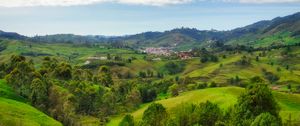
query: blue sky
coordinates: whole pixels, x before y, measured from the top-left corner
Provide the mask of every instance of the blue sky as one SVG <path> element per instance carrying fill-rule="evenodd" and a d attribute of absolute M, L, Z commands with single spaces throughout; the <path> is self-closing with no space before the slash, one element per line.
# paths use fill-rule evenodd
<path fill-rule="evenodd" d="M 63 33 L 70 33 L 84 35 L 125 35 L 138 33 L 148 31 L 163 31 L 181 27 L 188 27 L 203 30 L 215 29 L 220 30 L 227 30 L 244 26 L 262 20 L 268 20 L 280 16 L 285 16 L 300 11 L 300 0 L 213 0 L 128 0 L 36 0 L 37 2 L 28 2 L 28 0 L 2 0 L 0 3 L 0 30 L 17 32 L 28 36 L 39 35 Z"/>

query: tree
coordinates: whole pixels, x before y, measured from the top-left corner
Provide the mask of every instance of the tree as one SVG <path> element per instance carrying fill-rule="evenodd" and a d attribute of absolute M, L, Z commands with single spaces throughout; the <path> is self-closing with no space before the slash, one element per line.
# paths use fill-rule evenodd
<path fill-rule="evenodd" d="M 133 89 L 127 94 L 126 99 L 126 106 L 129 108 L 137 108 L 138 106 L 142 101 L 141 95 L 139 91 L 137 89 Z"/>
<path fill-rule="evenodd" d="M 127 115 L 129 114 L 125 115 L 121 122 L 120 121 L 119 126 L 134 126 L 134 120 L 132 115 Z"/>
<path fill-rule="evenodd" d="M 262 113 L 266 113 L 267 112 L 276 117 L 276 119 L 280 122 L 282 121 L 281 120 L 279 116 L 279 109 L 278 105 L 273 96 L 271 91 L 267 85 L 265 84 L 253 84 L 246 88 L 246 89 L 245 93 L 244 93 L 239 96 L 237 104 L 235 106 L 234 112 L 232 112 L 232 125 L 241 126 L 241 125 L 245 126 L 249 126 L 254 120 L 256 117 Z"/>
<path fill-rule="evenodd" d="M 107 66 L 101 66 L 99 69 L 98 75 L 100 83 L 103 84 L 103 85 L 108 87 L 114 84 L 114 82 L 113 82 L 110 70 Z"/>
<path fill-rule="evenodd" d="M 56 67 L 55 72 L 56 77 L 62 79 L 67 80 L 72 79 L 72 69 L 71 65 L 70 65 L 66 63 L 62 63 L 60 64 Z"/>
<path fill-rule="evenodd" d="M 97 88 L 88 82 L 86 81 L 71 81 L 68 86 L 70 91 L 76 96 L 76 103 L 77 101 L 76 111 L 81 113 L 92 114 L 94 111 L 95 113 L 96 108 L 94 105 L 94 104 L 96 100 L 100 100 L 99 96 L 102 96 L 102 94 L 100 94 L 102 90 L 102 87 Z"/>
<path fill-rule="evenodd" d="M 255 76 L 250 79 L 250 83 L 255 84 L 259 83 L 263 83 L 265 81 L 259 76 Z"/>
<path fill-rule="evenodd" d="M 210 58 L 211 61 L 214 62 L 218 62 L 219 60 L 217 56 L 213 55 L 211 55 Z"/>
<path fill-rule="evenodd" d="M 255 60 L 258 62 L 259 60 L 259 56 L 256 56 Z"/>
<path fill-rule="evenodd" d="M 220 108 L 219 108 L 217 104 L 212 103 L 209 101 L 205 102 L 207 103 L 200 103 L 199 108 L 197 112 L 199 113 L 199 121 L 198 123 L 203 126 L 214 126 L 218 120 L 219 121 L 222 117 L 222 112 Z"/>
<path fill-rule="evenodd" d="M 152 87 L 150 86 L 152 85 L 146 85 L 148 84 L 144 85 L 140 87 L 139 86 L 139 91 L 141 95 L 142 101 L 144 103 L 153 101 L 156 97 L 157 95 L 156 90 Z"/>
<path fill-rule="evenodd" d="M 174 75 L 172 74 L 176 74 L 182 71 L 183 71 L 184 67 L 184 64 L 180 63 L 171 62 L 167 62 L 164 66 L 166 70 L 167 70 L 169 74 Z"/>
<path fill-rule="evenodd" d="M 142 119 L 142 124 L 148 126 L 163 126 L 167 123 L 169 115 L 168 114 L 166 110 L 163 106 L 163 105 L 158 103 L 154 103 L 150 105 L 144 113 Z"/>
<path fill-rule="evenodd" d="M 177 107 L 174 115 L 175 121 L 175 126 L 191 126 L 197 124 L 199 121 L 199 115 L 198 111 L 197 111 L 199 106 L 194 104 L 183 104 Z"/>
<path fill-rule="evenodd" d="M 13 56 L 11 60 L 11 63 L 7 66 L 9 66 L 8 69 L 12 69 L 9 74 L 5 76 L 5 78 L 9 84 L 13 85 L 12 86 L 18 94 L 26 98 L 29 98 L 31 93 L 30 86 L 34 78 L 38 78 L 42 76 L 37 72 L 35 70 L 33 64 L 27 62 L 21 57 L 15 57 Z"/>
<path fill-rule="evenodd" d="M 32 103 L 40 108 L 45 108 L 47 103 L 48 93 L 48 89 L 46 83 L 42 82 L 39 78 L 37 78 L 33 80 L 30 87 L 31 91 L 30 99 Z"/>
<path fill-rule="evenodd" d="M 174 84 L 170 86 L 169 85 L 168 91 L 172 96 L 176 96 L 179 95 L 179 88 L 178 84 Z"/>
<path fill-rule="evenodd" d="M 264 72 L 264 75 L 267 80 L 269 80 L 269 81 L 271 84 L 279 80 L 280 78 L 280 77 L 271 72 Z"/>
<path fill-rule="evenodd" d="M 205 63 L 209 61 L 208 56 L 204 55 L 205 56 L 202 56 L 200 60 L 202 62 L 200 63 Z"/>
<path fill-rule="evenodd" d="M 140 71 L 139 73 L 139 77 L 144 78 L 146 78 L 146 72 Z"/>
<path fill-rule="evenodd" d="M 281 126 L 281 122 L 278 122 L 278 119 L 274 116 L 269 113 L 263 113 L 261 114 L 255 118 L 256 119 L 252 122 L 251 126 Z"/>

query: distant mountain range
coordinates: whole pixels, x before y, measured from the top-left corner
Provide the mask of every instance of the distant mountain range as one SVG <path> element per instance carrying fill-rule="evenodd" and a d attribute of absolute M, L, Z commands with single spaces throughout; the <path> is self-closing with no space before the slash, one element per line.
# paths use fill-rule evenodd
<path fill-rule="evenodd" d="M 274 44 L 287 44 L 296 43 L 300 42 L 300 12 L 291 15 L 283 17 L 278 17 L 271 20 L 260 21 L 250 25 L 243 27 L 227 31 L 205 30 L 198 30 L 194 28 L 179 28 L 168 31 L 162 32 L 146 32 L 134 35 L 109 37 L 100 35 L 96 36 L 85 36 L 69 34 L 61 34 L 41 36 L 29 37 L 24 36 L 17 33 L 0 31 L 0 38 L 16 39 L 21 40 L 26 40 L 36 42 L 42 42 L 55 43 L 59 42 L 76 43 L 83 43 L 106 42 L 121 42 L 131 47 L 157 47 L 161 46 L 166 47 L 172 47 L 180 49 L 187 49 L 193 47 L 207 46 L 212 42 L 222 42 L 226 44 L 235 44 L 257 46 L 266 46 Z"/>

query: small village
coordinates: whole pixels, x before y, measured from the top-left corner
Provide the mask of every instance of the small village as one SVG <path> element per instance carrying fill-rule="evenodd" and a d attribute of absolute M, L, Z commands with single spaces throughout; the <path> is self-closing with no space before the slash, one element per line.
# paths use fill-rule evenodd
<path fill-rule="evenodd" d="M 171 49 L 173 48 L 167 47 L 156 47 L 158 48 L 152 47 L 148 47 L 150 48 L 147 48 L 143 50 L 142 51 L 142 52 L 147 54 L 149 55 L 164 56 L 168 56 L 175 55 L 182 60 L 189 59 L 193 58 L 192 57 L 192 55 L 191 50 L 187 51 L 178 51 L 178 52 Z"/>
<path fill-rule="evenodd" d="M 167 47 L 150 47 L 140 50 L 141 53 L 144 53 L 148 55 L 153 55 L 156 57 L 150 60 L 155 61 L 159 61 L 162 59 L 159 57 L 166 57 L 175 56 L 179 58 L 177 59 L 184 60 L 191 59 L 193 57 L 191 51 L 192 50 L 186 51 L 175 51 L 171 49 L 173 48 Z M 103 61 L 108 60 L 107 56 L 91 56 L 87 58 L 84 64 L 86 65 L 91 63 L 93 61 L 97 61 L 101 60 Z"/>

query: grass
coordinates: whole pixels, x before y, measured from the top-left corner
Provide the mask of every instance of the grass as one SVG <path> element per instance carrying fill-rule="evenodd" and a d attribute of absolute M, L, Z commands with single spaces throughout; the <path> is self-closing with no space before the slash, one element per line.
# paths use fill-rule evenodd
<path fill-rule="evenodd" d="M 5 80 L 0 80 L 0 97 L 4 98 L 11 99 L 23 102 L 27 101 L 25 99 L 19 96 L 14 93 L 13 89 L 6 84 Z"/>
<path fill-rule="evenodd" d="M 41 112 L 35 108 L 25 103 L 19 102 L 14 100 L 3 98 L 0 97 L 0 125 L 7 125 L 13 126 L 13 125 L 32 126 L 42 126 L 40 125 L 47 126 L 60 126 L 63 125 L 59 122 L 48 116 L 42 112 Z"/>
<path fill-rule="evenodd" d="M 0 125 L 15 126 L 13 125 L 32 126 L 42 126 L 40 125 L 47 126 L 59 126 L 63 125 L 59 122 L 48 116 L 42 112 L 31 106 L 25 103 L 22 103 L 26 101 L 25 99 L 15 94 L 12 89 L 8 86 L 4 80 L 0 80 Z"/>
<path fill-rule="evenodd" d="M 174 110 L 173 109 L 177 107 L 179 105 L 185 103 L 197 103 L 204 102 L 208 100 L 212 102 L 217 103 L 221 108 L 225 109 L 229 107 L 230 106 L 235 104 L 240 93 L 244 91 L 244 89 L 243 88 L 235 87 L 222 87 L 220 88 L 212 88 L 204 89 L 193 91 L 183 93 L 176 97 L 171 98 L 163 100 L 156 101 L 157 103 L 161 103 L 164 107 L 166 107 L 168 111 L 172 114 Z M 284 93 L 274 92 L 274 95 L 277 101 L 281 108 L 280 115 L 282 116 L 283 120 L 287 119 L 289 114 L 291 114 L 292 119 L 299 119 L 300 117 L 300 95 L 292 94 L 288 94 Z M 149 103 L 144 105 L 139 109 L 134 112 L 130 113 L 134 116 L 135 120 L 138 121 L 142 119 L 143 112 L 144 112 L 151 103 Z M 109 123 L 106 125 L 110 126 L 114 126 L 118 124 L 121 120 L 122 118 L 122 114 L 121 116 L 117 116 L 113 117 Z"/>

